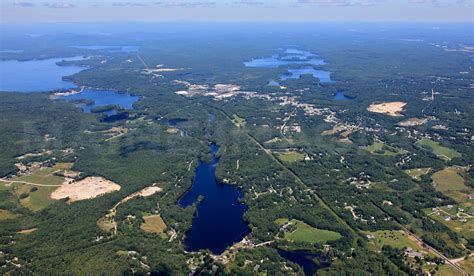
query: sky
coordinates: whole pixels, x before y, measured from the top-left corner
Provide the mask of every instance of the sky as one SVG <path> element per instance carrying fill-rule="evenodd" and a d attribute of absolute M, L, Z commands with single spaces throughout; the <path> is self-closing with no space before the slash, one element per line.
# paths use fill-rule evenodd
<path fill-rule="evenodd" d="M 131 22 L 181 22 L 186 21 L 221 22 L 251 22 L 255 21 L 274 22 L 311 22 L 328 21 L 351 22 L 357 21 L 368 22 L 473 22 L 474 9 L 472 0 L 123 0 L 0 0 L 1 23 L 69 22 Z"/>

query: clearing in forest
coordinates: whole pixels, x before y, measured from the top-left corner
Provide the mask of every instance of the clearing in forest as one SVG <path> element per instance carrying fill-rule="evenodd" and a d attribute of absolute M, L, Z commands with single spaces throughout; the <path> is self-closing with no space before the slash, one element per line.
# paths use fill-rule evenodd
<path fill-rule="evenodd" d="M 405 153 L 405 151 L 388 145 L 380 141 L 375 141 L 372 145 L 364 147 L 362 148 L 370 152 L 371 154 L 389 156 L 393 156 Z"/>
<path fill-rule="evenodd" d="M 166 225 L 161 216 L 157 214 L 158 215 L 153 215 L 145 216 L 143 217 L 144 221 L 145 222 L 141 224 L 140 228 L 144 231 L 150 233 L 159 234 L 161 238 L 166 238 L 166 232 L 165 234 Z"/>
<path fill-rule="evenodd" d="M 384 245 L 386 245 L 400 249 L 409 247 L 416 251 L 420 252 L 424 254 L 428 254 L 428 251 L 418 244 L 419 243 L 411 239 L 404 231 L 400 230 L 382 230 L 378 231 L 366 232 L 365 233 L 369 239 L 371 244 L 375 246 L 377 250 L 381 250 Z"/>
<path fill-rule="evenodd" d="M 295 151 L 288 151 L 284 152 L 276 152 L 275 154 L 277 158 L 286 163 L 293 163 L 297 161 L 301 161 L 305 159 L 305 155 L 302 153 Z"/>
<path fill-rule="evenodd" d="M 414 179 L 419 180 L 421 180 L 421 176 L 422 176 L 430 172 L 431 170 L 431 168 L 413 168 L 415 169 L 410 169 L 404 170 L 405 173 L 410 176 Z"/>
<path fill-rule="evenodd" d="M 436 190 L 441 192 L 454 191 L 461 191 L 469 189 L 464 183 L 464 179 L 462 175 L 459 175 L 466 169 L 455 167 L 449 167 L 444 169 L 433 174 L 432 179 L 435 186 Z"/>
<path fill-rule="evenodd" d="M 386 103 L 371 104 L 367 109 L 368 111 L 376 113 L 386 114 L 390 116 L 394 116 L 396 117 L 403 116 L 400 112 L 404 111 L 404 106 L 408 103 L 402 102 L 384 102 Z"/>
<path fill-rule="evenodd" d="M 101 177 L 88 177 L 79 181 L 73 182 L 70 184 L 65 184 L 58 188 L 51 194 L 51 198 L 55 199 L 59 199 L 68 198 L 70 202 L 94 198 L 105 194 L 120 190 L 120 185 Z"/>
<path fill-rule="evenodd" d="M 280 225 L 280 229 L 284 231 L 284 239 L 291 241 L 300 242 L 319 243 L 323 243 L 331 241 L 337 240 L 342 237 L 340 233 L 332 231 L 315 228 L 309 225 L 302 221 L 293 219 L 289 220 L 285 218 L 281 218 L 274 221 Z"/>
<path fill-rule="evenodd" d="M 424 138 L 416 142 L 416 145 L 423 147 L 421 148 L 426 148 L 428 149 L 439 158 L 448 161 L 452 159 L 457 157 L 461 157 L 460 153 L 454 150 L 440 145 L 440 143 L 429 139 L 428 138 Z"/>
<path fill-rule="evenodd" d="M 16 214 L 13 213 L 7 210 L 4 210 L 0 209 L 0 221 L 5 220 L 13 219 L 16 218 Z"/>

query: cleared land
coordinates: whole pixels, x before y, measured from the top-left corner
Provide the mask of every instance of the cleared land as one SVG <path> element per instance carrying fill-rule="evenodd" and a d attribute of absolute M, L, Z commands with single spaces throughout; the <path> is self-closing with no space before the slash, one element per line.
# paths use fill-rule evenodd
<path fill-rule="evenodd" d="M 144 231 L 150 233 L 159 234 L 161 238 L 166 238 L 166 232 L 165 234 L 166 225 L 160 215 L 152 215 L 148 216 L 143 216 L 144 221 L 145 222 L 141 224 L 140 228 Z"/>
<path fill-rule="evenodd" d="M 435 154 L 438 158 L 448 161 L 452 159 L 457 157 L 461 157 L 460 153 L 452 149 L 442 146 L 441 146 L 439 142 L 433 141 L 427 138 L 424 138 L 416 142 L 416 144 L 422 147 L 426 147 L 430 149 L 434 155 Z"/>
<path fill-rule="evenodd" d="M 464 184 L 464 178 L 459 174 L 464 170 L 463 168 L 449 167 L 437 172 L 433 174 L 432 178 L 437 191 L 445 192 L 450 191 L 461 191 L 470 189 Z"/>
<path fill-rule="evenodd" d="M 386 103 L 371 104 L 367 109 L 368 111 L 376 113 L 386 114 L 390 116 L 403 116 L 400 112 L 404 111 L 404 106 L 408 103 L 402 102 L 384 102 Z"/>
<path fill-rule="evenodd" d="M 380 141 L 375 141 L 372 145 L 362 148 L 368 151 L 372 154 L 378 155 L 393 156 L 400 154 L 402 154 L 406 151 L 393 147 L 389 146 Z"/>
<path fill-rule="evenodd" d="M 246 121 L 245 119 L 240 117 L 235 114 L 233 114 L 233 118 L 232 121 L 236 127 L 240 128 L 245 126 L 246 125 Z"/>
<path fill-rule="evenodd" d="M 277 152 L 274 154 L 278 157 L 277 158 L 286 163 L 291 163 L 304 160 L 305 156 L 304 154 L 294 151 L 288 151 L 286 152 Z"/>
<path fill-rule="evenodd" d="M 413 178 L 417 180 L 420 180 L 422 176 L 430 172 L 431 168 L 415 168 L 417 169 L 412 169 L 404 170 L 405 173 Z"/>
<path fill-rule="evenodd" d="M 4 210 L 0 209 L 0 221 L 3 220 L 7 220 L 16 218 L 16 215 L 13 213 L 7 210 Z"/>
<path fill-rule="evenodd" d="M 331 231 L 327 230 L 318 229 L 311 226 L 302 221 L 298 220 L 289 220 L 285 218 L 276 219 L 276 223 L 280 225 L 283 230 L 285 231 L 284 236 L 285 239 L 291 241 L 300 242 L 319 243 L 323 243 L 336 240 L 342 237 L 338 232 Z"/>
<path fill-rule="evenodd" d="M 428 122 L 428 119 L 424 118 L 420 119 L 421 118 L 411 118 L 409 119 L 408 119 L 398 123 L 398 125 L 406 127 L 422 125 Z"/>
<path fill-rule="evenodd" d="M 401 248 L 399 249 L 410 247 L 414 250 L 428 255 L 428 251 L 422 247 L 415 241 L 410 238 L 404 231 L 400 230 L 380 230 L 382 231 L 365 232 L 368 236 L 372 236 L 371 242 L 375 245 L 379 251 L 384 245 L 388 245 L 397 248 Z"/>
<path fill-rule="evenodd" d="M 68 198 L 70 202 L 94 198 L 105 194 L 120 190 L 121 186 L 109 180 L 100 177 L 88 177 L 84 179 L 70 184 L 65 184 L 60 187 L 51 194 L 51 198 L 55 199 L 59 199 Z"/>

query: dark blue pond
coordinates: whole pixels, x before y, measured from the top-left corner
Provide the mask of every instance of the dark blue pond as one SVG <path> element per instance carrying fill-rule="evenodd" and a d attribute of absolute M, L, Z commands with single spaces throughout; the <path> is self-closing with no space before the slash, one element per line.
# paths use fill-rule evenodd
<path fill-rule="evenodd" d="M 208 249 L 215 254 L 219 254 L 225 251 L 226 248 L 243 239 L 250 231 L 249 227 L 243 219 L 247 206 L 238 201 L 243 195 L 240 189 L 234 186 L 223 184 L 216 181 L 215 171 L 219 161 L 216 155 L 219 148 L 216 144 L 211 144 L 212 161 L 208 163 L 199 161 L 191 188 L 178 200 L 178 204 L 183 208 L 196 203 L 197 205 L 196 213 L 192 222 L 192 226 L 186 234 L 184 242 L 187 251 L 197 251 L 203 249 Z M 202 196 L 204 200 L 198 201 L 199 196 Z"/>
<path fill-rule="evenodd" d="M 334 100 L 353 100 L 354 98 L 355 97 L 348 96 L 343 93 L 344 92 L 337 91 L 334 96 Z"/>
<path fill-rule="evenodd" d="M 67 89 L 74 88 L 77 86 L 72 82 L 63 80 L 63 77 L 75 74 L 85 69 L 84 67 L 72 66 L 59 66 L 55 63 L 65 60 L 68 61 L 85 59 L 82 57 L 74 57 L 72 58 L 59 58 L 40 60 L 21 61 L 13 60 L 8 60 L 0 61 L 0 91 L 17 92 L 41 92 L 59 89 Z"/>
<path fill-rule="evenodd" d="M 304 274 L 307 276 L 312 276 L 317 270 L 329 267 L 330 263 L 324 258 L 322 254 L 318 253 L 314 253 L 301 251 L 290 251 L 278 250 L 279 255 L 284 258 L 299 265 L 299 266 L 303 268 Z"/>
<path fill-rule="evenodd" d="M 133 105 L 139 98 L 139 97 L 113 91 L 105 90 L 88 90 L 86 89 L 80 93 L 67 96 L 57 97 L 60 99 L 68 101 L 90 100 L 94 102 L 91 104 L 81 104 L 81 108 L 82 108 L 84 112 L 89 113 L 95 108 L 100 107 L 111 105 L 115 105 L 121 108 L 126 110 L 133 109 Z M 116 110 L 111 109 L 103 112 L 106 114 L 111 116 L 116 114 Z"/>
<path fill-rule="evenodd" d="M 307 68 L 290 69 L 289 68 L 287 73 L 281 75 L 281 80 L 296 79 L 298 79 L 303 75 L 309 74 L 319 79 L 321 83 L 330 83 L 335 82 L 330 78 L 331 73 L 327 71 L 321 70 L 317 70 L 313 68 L 309 67 L 305 67 Z"/>

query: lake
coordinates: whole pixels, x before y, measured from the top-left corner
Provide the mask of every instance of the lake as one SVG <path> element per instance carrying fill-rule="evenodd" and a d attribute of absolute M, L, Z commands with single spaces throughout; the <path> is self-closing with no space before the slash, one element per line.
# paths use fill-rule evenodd
<path fill-rule="evenodd" d="M 304 75 L 308 74 L 313 76 L 314 77 L 319 79 L 321 83 L 331 83 L 335 82 L 331 79 L 331 74 L 329 71 L 319 70 L 315 69 L 311 67 L 306 67 L 304 68 L 292 69 L 288 69 L 288 71 L 280 76 L 281 80 L 295 79 L 299 79 L 302 75 Z"/>
<path fill-rule="evenodd" d="M 65 60 L 67 61 L 82 60 L 85 58 L 81 56 L 79 57 L 46 59 L 42 60 L 19 61 L 15 60 L 4 60 L 0 61 L 0 91 L 15 92 L 42 92 L 63 89 L 69 89 L 77 87 L 73 82 L 63 80 L 63 77 L 75 74 L 87 68 L 84 67 L 74 66 L 59 66 L 55 63 Z"/>
<path fill-rule="evenodd" d="M 124 93 L 120 93 L 115 91 L 105 90 L 93 90 L 87 89 L 79 93 L 66 96 L 61 96 L 57 98 L 68 101 L 75 101 L 86 100 L 93 101 L 93 103 L 87 104 L 80 104 L 80 106 L 84 112 L 88 113 L 92 112 L 94 108 L 102 107 L 112 105 L 118 106 L 123 109 L 128 110 L 133 109 L 133 105 L 139 98 L 138 96 L 134 96 Z M 116 109 L 110 109 L 103 112 L 109 116 L 116 115 Z"/>
<path fill-rule="evenodd" d="M 348 96 L 343 93 L 344 92 L 337 91 L 334 96 L 334 100 L 353 100 L 354 98 L 355 97 Z"/>
<path fill-rule="evenodd" d="M 219 148 L 216 144 L 211 144 L 210 148 L 212 156 L 212 160 L 208 163 L 200 160 L 196 169 L 192 186 L 178 201 L 179 205 L 184 208 L 196 203 L 196 212 L 191 227 L 186 234 L 184 242 L 187 251 L 197 251 L 203 249 L 208 249 L 215 254 L 220 254 L 233 244 L 242 240 L 250 231 L 247 223 L 243 220 L 243 216 L 248 207 L 238 200 L 243 197 L 242 191 L 237 187 L 217 182 L 215 175 L 215 171 L 218 164 L 219 160 L 216 154 Z M 199 200 L 200 196 L 204 199 Z"/>
<path fill-rule="evenodd" d="M 304 273 L 306 276 L 310 276 L 314 274 L 318 269 L 326 268 L 330 266 L 330 263 L 325 259 L 321 253 L 314 253 L 302 251 L 290 251 L 278 250 L 279 255 L 284 258 L 299 265 L 299 266 L 303 268 Z"/>
<path fill-rule="evenodd" d="M 274 55 L 270 57 L 262 58 L 256 58 L 243 63 L 246 67 L 265 68 L 277 68 L 284 65 L 306 64 L 311 65 L 323 65 L 326 63 L 321 59 L 311 52 L 294 49 L 286 49 L 283 54 Z"/>

